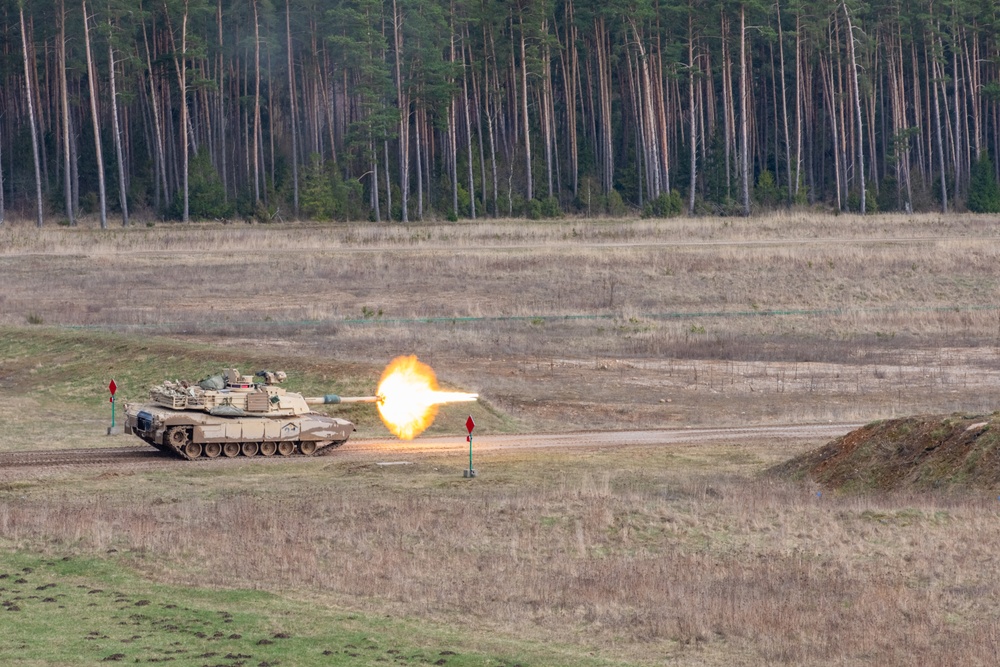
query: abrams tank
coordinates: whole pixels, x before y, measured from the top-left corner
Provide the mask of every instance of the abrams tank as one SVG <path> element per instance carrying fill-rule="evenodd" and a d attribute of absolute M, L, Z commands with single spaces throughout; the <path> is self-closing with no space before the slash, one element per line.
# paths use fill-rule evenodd
<path fill-rule="evenodd" d="M 189 460 L 223 457 L 284 456 L 299 455 L 310 456 L 343 445 L 356 429 L 350 421 L 313 412 L 310 405 L 364 402 L 378 403 L 378 397 L 342 397 L 332 394 L 319 397 L 306 397 L 277 386 L 287 378 L 284 372 L 258 371 L 254 377 L 240 374 L 237 369 L 228 369 L 221 375 L 213 376 L 196 383 L 181 381 L 166 381 L 152 388 L 149 403 L 126 403 L 124 430 L 161 450 Z"/>

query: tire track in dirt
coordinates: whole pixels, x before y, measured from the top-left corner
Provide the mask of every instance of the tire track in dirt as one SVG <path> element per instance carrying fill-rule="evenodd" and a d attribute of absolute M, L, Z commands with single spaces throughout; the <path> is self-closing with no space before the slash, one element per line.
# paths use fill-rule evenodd
<path fill-rule="evenodd" d="M 559 433 L 555 434 L 474 435 L 474 450 L 480 452 L 550 449 L 584 449 L 730 443 L 748 440 L 794 441 L 835 438 L 863 425 L 852 423 L 829 423 L 767 426 L 674 429 L 666 430 Z M 242 458 L 207 460 L 193 463 L 179 459 L 144 445 L 129 445 L 92 449 L 61 449 L 38 451 L 0 452 L 0 478 L 22 477 L 34 470 L 67 469 L 82 467 L 119 467 L 125 469 L 199 465 L 234 465 L 252 463 L 276 464 L 282 461 L 304 461 L 303 457 Z M 408 442 L 391 439 L 356 439 L 315 459 L 327 462 L 338 459 L 355 461 L 385 455 L 436 454 L 467 451 L 468 444 L 463 435 L 425 437 Z"/>

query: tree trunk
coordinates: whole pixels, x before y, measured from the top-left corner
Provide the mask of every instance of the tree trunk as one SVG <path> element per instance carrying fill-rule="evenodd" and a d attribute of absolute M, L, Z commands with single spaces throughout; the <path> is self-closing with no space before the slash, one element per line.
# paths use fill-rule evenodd
<path fill-rule="evenodd" d="M 851 81 L 854 101 L 857 138 L 857 149 L 858 181 L 860 185 L 860 215 L 866 215 L 866 188 L 864 162 L 864 147 L 863 140 L 861 104 L 858 77 L 858 68 L 855 50 L 852 22 L 846 4 L 846 0 L 841 1 L 847 24 L 847 33 L 848 55 L 851 61 L 852 72 Z"/>
<path fill-rule="evenodd" d="M 47 151 L 45 147 L 45 138 L 47 134 L 47 105 L 43 104 L 41 90 L 40 78 L 37 74 L 37 65 L 33 65 L 35 75 L 32 80 L 33 85 L 29 94 L 34 96 L 40 156 L 41 176 L 41 181 L 43 189 L 43 194 L 47 194 L 49 180 Z M 30 15 L 28 21 L 28 52 L 36 55 L 38 51 L 34 42 L 34 16 Z M 41 78 L 48 82 L 51 78 L 48 72 L 47 39 L 42 52 L 42 60 L 43 74 Z"/>
<path fill-rule="evenodd" d="M 456 94 L 452 92 L 447 113 L 447 156 L 451 179 L 452 191 L 452 210 L 454 219 L 459 219 L 458 196 L 458 168 L 457 161 L 458 157 L 457 138 L 457 121 Z M 456 62 L 454 19 L 452 15 L 450 47 L 450 57 L 449 62 L 453 64 Z M 452 5 L 452 12 L 455 6 Z"/>
<path fill-rule="evenodd" d="M 5 219 L 5 200 L 4 189 L 3 166 L 3 162 L 2 158 L 3 154 L 2 147 L 2 141 L 0 141 L 0 227 L 3 226 Z M 0 131 L 0 137 L 2 137 L 2 131 Z M 70 177 L 67 173 L 67 179 Z"/>
<path fill-rule="evenodd" d="M 422 156 L 421 127 L 420 101 L 418 96 L 416 104 L 418 110 L 415 114 L 414 120 L 415 134 L 415 160 L 417 187 L 417 220 L 423 220 L 423 189 Z"/>
<path fill-rule="evenodd" d="M 487 132 L 490 148 L 491 168 L 493 187 L 493 212 L 494 218 L 499 217 L 498 173 L 496 157 L 496 152 L 494 122 L 494 108 L 495 96 L 491 92 L 489 68 L 490 58 L 484 56 L 484 86 L 483 104 L 485 108 L 487 120 Z M 490 40 L 491 50 L 495 59 L 495 46 L 490 33 Z M 486 185 L 484 182 L 483 187 L 485 192 Z"/>
<path fill-rule="evenodd" d="M 371 167 L 370 172 L 372 181 L 370 197 L 370 201 L 374 212 L 375 222 L 380 224 L 381 218 L 379 195 L 379 180 L 378 171 L 377 152 L 373 140 L 369 138 L 369 150 L 371 158 Z"/>
<path fill-rule="evenodd" d="M 275 88 L 273 84 L 272 75 L 274 68 L 272 64 L 272 54 L 270 49 L 267 53 L 267 89 L 269 92 L 267 100 L 267 108 L 269 123 L 268 143 L 270 160 L 269 165 L 270 185 L 272 190 L 275 186 L 275 141 L 274 120 L 276 116 L 274 109 L 275 95 L 271 93 Z M 269 195 L 266 179 L 262 179 L 264 183 L 263 198 L 266 205 L 269 201 Z"/>
<path fill-rule="evenodd" d="M 293 215 L 297 219 L 299 215 L 299 208 L 298 137 L 297 129 L 298 123 L 297 100 L 295 81 L 295 74 L 290 23 L 290 0 L 286 0 L 286 33 L 288 66 L 290 126 L 292 146 L 292 170 L 293 192 Z"/>
<path fill-rule="evenodd" d="M 112 24 L 110 15 L 108 21 L 109 32 L 108 43 L 110 83 L 110 95 L 113 135 L 119 179 L 119 197 L 123 226 L 127 227 L 129 223 L 129 215 L 128 210 L 126 176 L 118 114 L 117 93 L 116 86 L 114 53 L 111 36 Z"/>
<path fill-rule="evenodd" d="M 36 191 L 36 226 L 41 227 L 43 223 L 43 207 L 41 176 L 38 136 L 32 92 L 32 72 L 34 68 L 32 64 L 33 58 L 29 54 L 26 25 L 24 15 L 23 5 L 19 5 L 23 60 L 27 103 L 33 154 Z"/>
<path fill-rule="evenodd" d="M 252 5 L 254 20 L 254 51 L 255 55 L 254 102 L 253 139 L 252 143 L 253 151 L 253 174 L 255 203 L 261 200 L 261 186 L 260 161 L 259 157 L 261 134 L 260 96 L 260 44 L 259 21 L 257 0 L 253 0 Z"/>
<path fill-rule="evenodd" d="M 740 13 L 740 81 L 741 137 L 741 156 L 740 160 L 743 216 L 750 216 L 750 192 L 749 169 L 748 117 L 746 43 L 745 6 L 741 4 Z"/>
<path fill-rule="evenodd" d="M 229 187 L 227 145 L 227 120 L 225 108 L 225 76 L 224 71 L 222 5 L 222 0 L 218 0 L 216 13 L 218 54 L 217 59 L 217 95 L 218 101 L 216 106 L 218 139 L 217 147 L 224 200 L 228 201 Z M 296 216 L 297 214 L 298 188 L 296 179 L 294 192 L 296 204 Z M 297 162 L 293 159 L 293 170 L 297 178 Z M 293 120 L 293 143 L 295 137 L 294 133 L 295 125 Z M 294 73 L 290 71 L 290 79 Z M 294 88 L 294 83 L 289 84 Z M 293 111 L 293 119 L 296 117 Z"/>
<path fill-rule="evenodd" d="M 183 206 L 182 219 L 185 223 L 189 221 L 189 127 L 188 120 L 186 76 L 187 58 L 187 31 L 189 0 L 185 0 L 182 21 L 181 44 L 180 56 L 177 55 L 172 28 L 168 25 L 170 39 L 174 49 L 174 55 L 173 59 L 178 80 L 181 106 L 180 111 L 180 125 L 182 157 L 182 175 Z M 164 10 L 169 20 L 169 14 L 165 3 Z"/>
<path fill-rule="evenodd" d="M 409 96 L 404 95 L 401 71 L 401 62 L 403 54 L 402 27 L 403 18 L 398 8 L 397 0 L 393 0 L 392 4 L 393 12 L 393 29 L 395 64 L 395 74 L 397 94 L 397 105 L 400 116 L 399 121 L 399 159 L 401 198 L 401 221 L 404 223 L 408 222 L 409 173 Z"/>
<path fill-rule="evenodd" d="M 550 110 L 551 88 L 551 71 L 549 49 L 547 45 L 543 49 L 542 63 L 543 77 L 541 87 L 540 119 L 544 145 L 548 193 L 548 197 L 552 198 L 554 194 L 553 185 L 553 153 L 552 148 L 553 142 Z M 542 26 L 542 34 L 547 33 L 547 22 L 543 21 Z"/>
<path fill-rule="evenodd" d="M 830 125 L 832 133 L 833 163 L 835 178 L 836 200 L 838 210 L 843 210 L 842 191 L 840 143 L 839 138 L 839 126 L 837 122 L 837 111 L 832 70 L 832 63 L 820 57 L 820 68 L 824 86 L 824 94 L 830 114 Z M 823 176 L 821 172 L 821 183 L 823 183 Z"/>
<path fill-rule="evenodd" d="M 662 191 L 660 149 L 655 123 L 652 95 L 652 81 L 647 53 L 643 45 L 644 39 L 634 20 L 630 19 L 639 54 L 636 70 L 636 105 L 640 122 L 640 130 L 639 135 L 643 149 L 642 153 L 647 177 L 649 198 L 657 198 Z"/>
<path fill-rule="evenodd" d="M 483 213 L 486 214 L 487 204 L 487 181 L 482 122 L 482 95 L 474 64 L 472 48 L 470 44 L 470 36 L 467 29 L 466 34 L 466 43 L 468 47 L 468 64 L 473 100 L 473 108 L 475 109 L 481 184 L 481 188 L 483 196 Z"/>
<path fill-rule="evenodd" d="M 600 114 L 594 113 L 600 119 L 598 136 L 599 144 L 597 153 L 599 157 L 600 167 L 600 172 L 604 194 L 608 194 L 613 189 L 614 177 L 613 138 L 611 110 L 611 93 L 610 50 L 604 18 L 595 19 L 595 41 L 596 63 L 598 78 L 598 104 L 600 108 Z"/>
<path fill-rule="evenodd" d="M 973 34 L 973 43 L 971 49 L 963 42 L 963 51 L 965 59 L 965 68 L 968 74 L 969 82 L 968 86 L 970 102 L 973 127 L 972 132 L 972 144 L 974 152 L 973 158 L 978 160 L 982 151 L 980 109 L 981 85 L 979 75 L 979 34 L 977 30 Z"/>
<path fill-rule="evenodd" d="M 733 100 L 733 91 L 731 67 L 731 56 L 729 48 L 729 28 L 728 19 L 723 10 L 720 16 L 720 29 L 722 33 L 723 66 L 722 73 L 722 83 L 724 122 L 724 156 L 726 199 L 728 204 L 731 196 L 732 164 L 733 149 L 735 141 L 735 114 Z"/>
<path fill-rule="evenodd" d="M 935 129 L 939 160 L 939 166 L 941 190 L 942 210 L 944 214 L 948 214 L 947 184 L 946 183 L 947 178 L 945 164 L 946 160 L 944 148 L 940 104 L 939 100 L 938 85 L 932 84 L 934 99 Z M 939 77 L 937 57 L 932 57 L 931 62 L 933 69 L 933 74 L 928 73 L 928 78 L 932 81 Z"/>
<path fill-rule="evenodd" d="M 76 225 L 75 212 L 73 206 L 73 182 L 71 170 L 71 144 L 70 140 L 71 126 L 69 111 L 69 98 L 66 71 L 66 48 L 65 11 L 64 0 L 60 0 L 58 9 L 59 31 L 58 63 L 61 106 L 63 161 L 64 179 L 63 177 L 65 210 L 70 227 Z"/>
<path fill-rule="evenodd" d="M 97 174 L 99 187 L 100 225 L 103 230 L 107 228 L 107 212 L 105 178 L 99 120 L 97 106 L 97 96 L 99 91 L 89 38 L 89 19 L 86 7 L 86 0 L 83 0 L 82 4 L 85 33 L 85 49 L 87 62 L 90 106 L 92 118 L 97 166 Z"/>
<path fill-rule="evenodd" d="M 802 88 L 803 74 L 801 62 L 801 25 L 800 16 L 796 15 L 796 100 L 795 104 L 796 120 L 796 158 L 794 192 L 797 198 L 802 180 L 801 174 L 803 151 L 803 103 Z"/>
<path fill-rule="evenodd" d="M 391 223 L 392 217 L 392 203 L 391 180 L 389 157 L 388 140 L 384 138 L 383 143 L 383 150 L 386 188 L 387 195 L 386 208 L 386 220 Z"/>
<path fill-rule="evenodd" d="M 690 108 L 690 173 L 688 213 L 693 216 L 695 209 L 697 174 L 697 152 L 696 147 L 697 139 L 696 105 L 694 80 L 696 70 L 694 44 L 693 21 L 693 5 L 689 4 L 688 29 L 689 34 L 688 47 L 689 65 L 688 88 Z"/>
<path fill-rule="evenodd" d="M 453 96 L 448 106 L 447 113 L 447 157 L 447 168 L 451 180 L 452 200 L 452 209 L 453 217 L 457 220 L 459 216 L 458 193 L 457 156 L 456 104 Z"/>
<path fill-rule="evenodd" d="M 579 74 L 578 69 L 578 51 L 576 43 L 576 27 L 575 23 L 573 1 L 569 0 L 565 3 L 565 17 L 566 43 L 562 50 L 564 63 L 564 97 L 566 116 L 567 145 L 569 152 L 569 176 L 574 197 L 578 195 L 579 180 L 577 126 L 577 83 Z"/>
<path fill-rule="evenodd" d="M 780 0 L 776 0 L 775 6 L 777 14 L 779 49 L 779 58 L 781 85 L 781 100 L 785 149 L 785 163 L 787 175 L 787 198 L 790 203 L 793 197 L 793 169 L 791 163 L 791 148 L 788 115 L 784 49 L 780 10 Z"/>
<path fill-rule="evenodd" d="M 474 180 L 473 153 L 470 111 L 470 103 L 468 83 L 468 73 L 466 69 L 465 50 L 463 45 L 461 53 L 463 84 L 464 110 L 467 150 L 467 159 L 470 207 L 470 217 L 475 220 L 476 216 L 475 199 L 476 195 Z"/>
<path fill-rule="evenodd" d="M 526 45 L 523 14 L 520 19 L 520 45 L 521 67 L 521 97 L 523 120 L 525 155 L 526 173 L 526 199 L 529 201 L 533 199 L 533 189 L 531 147 L 530 136 L 530 125 L 528 111 L 527 78 Z"/>
<path fill-rule="evenodd" d="M 156 165 L 154 177 L 158 179 L 157 192 L 162 187 L 163 195 L 165 199 L 169 197 L 163 141 L 163 133 L 161 125 L 160 108 L 160 103 L 157 95 L 156 82 L 153 72 L 152 63 L 148 40 L 146 33 L 145 24 L 143 24 L 143 35 L 146 57 L 147 73 L 149 78 L 150 98 L 150 103 L 154 120 L 154 130 L 155 136 L 153 141 L 154 163 Z"/>

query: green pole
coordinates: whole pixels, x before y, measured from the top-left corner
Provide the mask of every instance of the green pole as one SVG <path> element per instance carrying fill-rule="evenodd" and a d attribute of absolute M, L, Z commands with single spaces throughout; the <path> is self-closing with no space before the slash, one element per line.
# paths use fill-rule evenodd
<path fill-rule="evenodd" d="M 473 439 L 472 434 L 475 424 L 470 414 L 465 424 L 469 434 L 467 438 L 469 443 L 469 468 L 467 472 L 467 476 L 472 479 L 475 475 L 473 464 Z"/>
<path fill-rule="evenodd" d="M 111 402 L 112 406 L 111 419 L 111 427 L 114 428 L 115 426 L 115 398 L 112 394 Z"/>

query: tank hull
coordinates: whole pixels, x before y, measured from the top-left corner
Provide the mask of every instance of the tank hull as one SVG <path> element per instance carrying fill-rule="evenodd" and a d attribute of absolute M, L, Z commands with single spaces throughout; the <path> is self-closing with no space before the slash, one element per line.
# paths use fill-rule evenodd
<path fill-rule="evenodd" d="M 311 412 L 285 416 L 245 416 L 227 417 L 191 410 L 177 410 L 156 404 L 127 405 L 124 427 L 125 432 L 136 436 L 157 449 L 188 460 L 243 456 L 266 456 L 316 455 L 344 444 L 356 428 L 351 421 Z"/>

